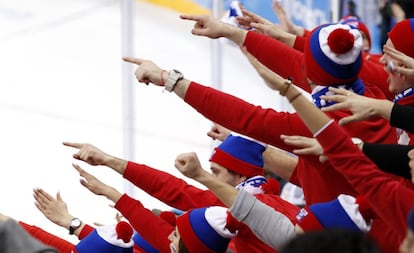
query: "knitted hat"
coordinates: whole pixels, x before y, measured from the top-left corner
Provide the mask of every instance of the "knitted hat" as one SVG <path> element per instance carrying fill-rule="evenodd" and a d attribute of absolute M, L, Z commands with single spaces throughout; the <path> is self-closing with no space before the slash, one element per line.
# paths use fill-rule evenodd
<path fill-rule="evenodd" d="M 98 227 L 86 237 L 79 242 L 76 246 L 77 253 L 101 252 L 99 253 L 133 253 L 133 247 L 134 243 L 131 239 L 133 232 L 133 228 L 126 222 L 122 221 L 115 225 L 109 225 Z"/>
<path fill-rule="evenodd" d="M 371 220 L 374 216 L 374 214 L 366 200 L 361 196 L 356 199 L 352 196 L 341 194 L 333 201 L 311 205 L 303 208 L 299 211 L 296 217 L 297 223 L 304 231 L 321 230 L 331 228 L 349 229 L 355 231 L 369 232 L 371 225 Z"/>
<path fill-rule="evenodd" d="M 177 227 L 182 241 L 189 251 L 190 252 L 204 253 L 221 252 L 226 252 L 230 239 L 236 235 L 232 233 L 226 228 L 227 212 L 227 208 L 216 206 L 211 206 L 213 207 L 193 209 L 188 211 L 176 219 Z"/>
<path fill-rule="evenodd" d="M 402 21 L 397 23 L 388 34 L 388 36 L 391 41 L 396 49 L 411 57 L 414 57 L 414 19 L 412 18 L 410 19 L 406 19 Z"/>
<path fill-rule="evenodd" d="M 230 170 L 240 174 L 247 177 L 251 177 L 259 175 L 263 176 L 264 174 L 263 166 L 264 166 L 263 156 L 262 154 L 267 147 L 263 144 L 248 138 L 240 136 L 235 136 L 230 134 L 218 147 L 216 147 L 210 159 L 211 162 L 214 162 Z"/>
<path fill-rule="evenodd" d="M 361 34 L 357 28 L 344 24 L 326 24 L 315 28 L 307 38 L 305 45 L 304 53 L 306 74 L 311 81 L 318 85 L 336 85 L 347 84 L 357 80 L 362 64 L 362 56 L 361 52 L 363 43 Z"/>
<path fill-rule="evenodd" d="M 160 252 L 156 249 L 143 238 L 140 234 L 136 232 L 133 237 L 132 239 L 133 239 L 135 246 L 136 247 L 143 252 L 148 253 L 158 253 Z"/>
<path fill-rule="evenodd" d="M 366 35 L 369 42 L 370 48 L 371 46 L 371 40 L 370 33 L 368 28 L 358 17 L 350 15 L 346 16 L 345 16 L 338 22 L 342 24 L 347 24 L 352 26 L 356 28 L 360 31 L 364 33 Z"/>

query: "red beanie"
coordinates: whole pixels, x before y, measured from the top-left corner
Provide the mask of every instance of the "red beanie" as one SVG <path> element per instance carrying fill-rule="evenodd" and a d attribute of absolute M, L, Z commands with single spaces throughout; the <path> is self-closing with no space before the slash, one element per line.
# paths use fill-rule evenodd
<path fill-rule="evenodd" d="M 414 20 L 413 18 L 411 19 L 406 19 L 402 21 L 397 23 L 388 34 L 389 39 L 390 39 L 394 46 L 397 50 L 411 57 L 414 57 Z"/>

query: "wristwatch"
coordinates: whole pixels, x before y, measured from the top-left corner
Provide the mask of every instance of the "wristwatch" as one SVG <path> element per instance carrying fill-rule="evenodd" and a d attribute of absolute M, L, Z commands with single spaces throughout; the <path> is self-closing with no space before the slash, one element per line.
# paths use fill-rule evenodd
<path fill-rule="evenodd" d="M 172 91 L 177 83 L 179 81 L 183 79 L 184 77 L 184 76 L 180 71 L 173 69 L 168 72 L 168 75 L 167 80 L 165 84 L 165 90 L 172 92 Z"/>
<path fill-rule="evenodd" d="M 73 235 L 76 230 L 80 227 L 82 223 L 80 219 L 78 218 L 73 218 L 70 223 L 69 230 L 69 234 L 72 235 Z"/>

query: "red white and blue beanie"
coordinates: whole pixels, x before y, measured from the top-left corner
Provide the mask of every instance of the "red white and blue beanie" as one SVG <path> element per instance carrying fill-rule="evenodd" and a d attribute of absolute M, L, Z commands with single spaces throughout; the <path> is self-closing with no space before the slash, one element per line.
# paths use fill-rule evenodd
<path fill-rule="evenodd" d="M 236 233 L 232 233 L 226 228 L 227 220 L 227 208 L 216 206 L 194 209 L 188 211 L 177 218 L 176 222 L 180 237 L 184 244 L 190 252 L 205 253 L 215 253 L 226 252 L 230 239 L 234 237 Z"/>
<path fill-rule="evenodd" d="M 92 252 L 109 253 L 132 253 L 133 249 L 134 243 L 132 239 L 133 234 L 133 230 L 131 226 L 126 222 L 122 221 L 115 225 L 107 225 L 98 227 L 92 232 L 84 238 L 76 245 L 76 249 L 78 253 L 88 253 Z"/>
<path fill-rule="evenodd" d="M 237 136 L 230 134 L 219 146 L 215 148 L 213 153 L 210 159 L 211 162 L 214 162 L 230 170 L 240 174 L 249 178 L 257 175 L 263 176 L 264 172 L 263 165 L 264 167 L 263 153 L 266 148 L 265 144 L 259 142 L 249 138 L 241 136 Z"/>
<path fill-rule="evenodd" d="M 361 34 L 358 29 L 352 26 L 338 23 L 339 24 L 326 24 L 315 28 L 307 38 L 304 51 L 306 76 L 315 84 L 325 86 L 347 84 L 351 83 L 358 79 L 358 75 L 362 66 L 362 50 L 363 42 Z"/>
<path fill-rule="evenodd" d="M 352 26 L 356 28 L 362 32 L 366 35 L 369 42 L 370 48 L 371 46 L 371 38 L 370 33 L 368 28 L 358 17 L 350 15 L 342 17 L 339 23 L 343 24 L 347 24 Z"/>
<path fill-rule="evenodd" d="M 327 229 L 348 229 L 354 231 L 368 232 L 371 227 L 371 220 L 375 215 L 366 200 L 361 196 L 357 198 L 357 199 L 349 195 L 341 194 L 333 201 L 315 204 L 302 208 L 298 213 L 296 217 L 297 223 L 305 232 Z"/>
<path fill-rule="evenodd" d="M 414 58 L 414 20 L 413 18 L 409 19 L 406 19 L 402 21 L 397 23 L 391 30 L 388 34 L 388 36 L 391 41 L 396 49 L 407 55 Z"/>

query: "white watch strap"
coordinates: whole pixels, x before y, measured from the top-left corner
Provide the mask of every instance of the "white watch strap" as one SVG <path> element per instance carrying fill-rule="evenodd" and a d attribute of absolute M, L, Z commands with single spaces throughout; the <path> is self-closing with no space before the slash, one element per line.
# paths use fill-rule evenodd
<path fill-rule="evenodd" d="M 168 72 L 167 79 L 167 80 L 165 84 L 165 90 L 169 91 L 171 93 L 174 88 L 174 87 L 177 83 L 179 81 L 184 78 L 183 74 L 177 70 L 171 70 Z"/>

